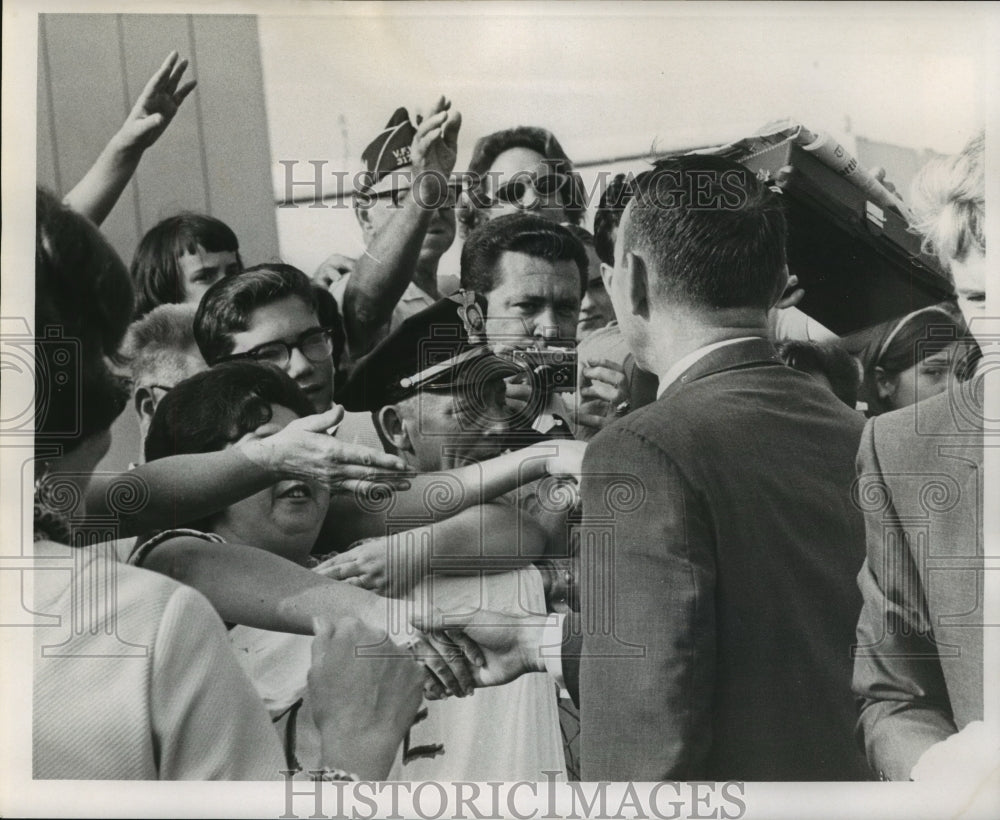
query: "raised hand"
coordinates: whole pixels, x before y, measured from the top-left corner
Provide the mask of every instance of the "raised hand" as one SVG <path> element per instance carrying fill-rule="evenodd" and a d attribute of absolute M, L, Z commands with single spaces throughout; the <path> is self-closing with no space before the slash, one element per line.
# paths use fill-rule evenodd
<path fill-rule="evenodd" d="M 426 117 L 418 114 L 416 118 L 417 129 L 411 147 L 411 160 L 415 178 L 423 172 L 429 172 L 442 175 L 446 179 L 454 169 L 457 156 L 457 138 L 461 123 L 461 113 L 451 110 L 451 102 L 441 95 L 430 109 Z"/>
<path fill-rule="evenodd" d="M 336 404 L 330 411 L 294 420 L 280 430 L 271 425 L 265 425 L 239 441 L 235 446 L 256 465 L 268 471 L 277 480 L 289 478 L 308 478 L 321 482 L 327 489 L 359 493 L 377 492 L 386 488 L 400 490 L 410 488 L 408 476 L 402 473 L 407 465 L 401 458 L 360 445 L 340 441 L 326 432 L 338 425 L 343 416 L 343 408 Z"/>
<path fill-rule="evenodd" d="M 188 59 L 179 60 L 179 54 L 175 51 L 170 53 L 159 69 L 149 80 L 119 131 L 118 138 L 122 146 L 143 150 L 155 143 L 170 124 L 184 100 L 196 85 L 196 80 L 191 79 L 181 84 L 181 79 L 188 65 Z"/>

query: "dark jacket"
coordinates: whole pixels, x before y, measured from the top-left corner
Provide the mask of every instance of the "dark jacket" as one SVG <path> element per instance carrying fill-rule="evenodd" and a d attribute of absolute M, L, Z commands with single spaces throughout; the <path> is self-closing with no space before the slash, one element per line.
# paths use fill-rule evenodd
<path fill-rule="evenodd" d="M 852 649 L 861 601 L 855 580 L 864 557 L 863 517 L 851 500 L 855 457 L 864 420 L 808 376 L 782 365 L 769 341 L 755 338 L 714 350 L 693 365 L 659 399 L 601 432 L 590 444 L 584 464 L 582 578 L 583 655 L 579 664 L 582 776 L 586 780 L 865 780 L 869 772 L 853 736 L 857 710 L 851 693 Z"/>

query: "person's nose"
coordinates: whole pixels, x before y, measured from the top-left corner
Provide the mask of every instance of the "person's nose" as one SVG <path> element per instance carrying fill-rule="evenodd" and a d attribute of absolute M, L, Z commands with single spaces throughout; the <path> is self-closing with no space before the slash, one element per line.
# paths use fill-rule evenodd
<path fill-rule="evenodd" d="M 291 378 L 297 380 L 309 375 L 314 369 L 314 365 L 304 355 L 300 349 L 296 347 L 291 352 L 286 371 Z"/>
<path fill-rule="evenodd" d="M 534 330 L 533 334 L 535 342 L 539 349 L 545 349 L 548 341 L 555 340 L 558 336 L 559 330 L 556 317 L 552 307 L 547 307 L 534 317 Z"/>
<path fill-rule="evenodd" d="M 521 209 L 527 211 L 535 211 L 540 210 L 542 203 L 538 195 L 533 186 L 529 184 L 525 186 L 524 192 L 521 197 L 519 204 Z"/>

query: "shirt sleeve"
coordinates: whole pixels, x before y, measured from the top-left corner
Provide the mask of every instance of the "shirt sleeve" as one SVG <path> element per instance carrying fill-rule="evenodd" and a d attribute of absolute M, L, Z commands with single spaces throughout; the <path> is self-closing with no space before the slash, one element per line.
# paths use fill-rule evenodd
<path fill-rule="evenodd" d="M 238 664 L 230 646 L 222 622 L 206 599 L 192 588 L 178 586 L 164 610 L 153 651 L 150 703 L 155 752 L 160 780 L 270 780 L 280 778 L 286 764 L 280 742 L 265 708 Z"/>

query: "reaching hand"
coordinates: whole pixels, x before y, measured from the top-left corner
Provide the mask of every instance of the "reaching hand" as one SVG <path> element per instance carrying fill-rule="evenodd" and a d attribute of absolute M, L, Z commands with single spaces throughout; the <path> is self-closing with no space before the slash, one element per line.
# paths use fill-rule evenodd
<path fill-rule="evenodd" d="M 424 575 L 427 569 L 423 561 L 425 554 L 420 545 L 402 543 L 405 533 L 367 538 L 352 544 L 350 548 L 326 560 L 314 569 L 325 576 L 364 588 L 386 597 L 399 597 L 411 589 Z"/>
<path fill-rule="evenodd" d="M 571 439 L 555 439 L 534 444 L 528 449 L 539 450 L 545 454 L 545 465 L 546 473 L 550 476 L 571 478 L 580 484 L 582 477 L 582 464 L 587 446 L 587 442 Z"/>
<path fill-rule="evenodd" d="M 485 610 L 479 610 L 459 620 L 439 614 L 431 616 L 416 615 L 412 620 L 413 626 L 461 648 L 471 664 L 471 671 L 477 686 L 492 686 L 507 683 L 528 672 L 545 672 L 545 666 L 540 651 L 547 616 L 543 615 L 531 615 L 513 616 Z"/>
<path fill-rule="evenodd" d="M 340 423 L 344 408 L 336 405 L 327 412 L 296 419 L 280 430 L 268 423 L 242 439 L 235 446 L 250 460 L 273 475 L 275 479 L 306 478 L 318 481 L 329 489 L 359 493 L 382 492 L 388 489 L 403 490 L 410 488 L 408 477 L 400 472 L 407 468 L 403 459 L 357 444 L 342 442 L 325 432 Z"/>
<path fill-rule="evenodd" d="M 420 707 L 425 672 L 408 653 L 364 653 L 357 651 L 362 647 L 379 645 L 380 635 L 353 618 L 343 618 L 334 625 L 330 620 L 317 618 L 314 622 L 314 638 L 312 646 L 312 664 L 308 674 L 308 685 L 315 721 L 321 732 L 323 765 L 346 770 L 367 779 L 382 780 L 387 775 L 405 733 L 409 730 Z"/>
<path fill-rule="evenodd" d="M 178 60 L 178 52 L 170 53 L 158 71 L 151 77 L 119 131 L 118 138 L 123 147 L 144 150 L 154 144 L 170 124 L 184 100 L 197 83 L 192 79 L 179 86 L 180 80 L 188 65 L 188 59 Z"/>

